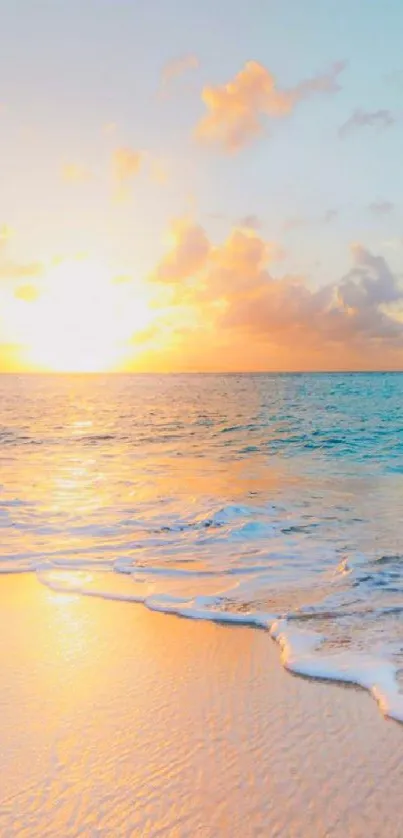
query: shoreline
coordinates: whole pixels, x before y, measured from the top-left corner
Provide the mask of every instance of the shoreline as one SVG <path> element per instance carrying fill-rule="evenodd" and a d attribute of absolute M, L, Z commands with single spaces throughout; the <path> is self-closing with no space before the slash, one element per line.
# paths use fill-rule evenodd
<path fill-rule="evenodd" d="M 0 650 L 2 681 L 2 712 L 0 716 L 3 768 L 0 784 L 0 832 L 8 836 L 24 834 L 102 835 L 245 836 L 267 835 L 296 836 L 400 836 L 402 832 L 401 803 L 403 739 L 395 726 L 382 719 L 369 695 L 359 688 L 340 689 L 339 685 L 289 675 L 282 667 L 269 633 L 238 625 L 236 634 L 231 626 L 200 620 L 171 620 L 142 606 L 51 592 L 30 575 L 0 578 L 0 598 L 4 641 Z"/>
<path fill-rule="evenodd" d="M 134 593 L 134 588 L 121 588 L 123 578 L 115 578 L 116 591 L 108 584 L 103 588 L 102 580 L 105 574 L 97 571 L 95 580 L 77 587 L 51 576 L 43 575 L 39 572 L 38 579 L 54 593 L 78 593 L 82 596 L 107 601 L 124 602 L 143 605 L 149 612 L 231 626 L 241 626 L 263 630 L 277 643 L 280 662 L 285 670 L 295 675 L 338 685 L 353 685 L 367 692 L 377 705 L 377 711 L 385 718 L 403 725 L 403 694 L 399 690 L 396 667 L 392 662 L 369 655 L 340 651 L 327 655 L 320 652 L 322 641 L 321 634 L 298 626 L 298 622 L 309 623 L 313 616 L 308 614 L 279 617 L 274 614 L 260 612 L 252 613 L 220 610 L 214 611 L 202 604 L 194 603 L 164 594 L 143 596 Z"/>

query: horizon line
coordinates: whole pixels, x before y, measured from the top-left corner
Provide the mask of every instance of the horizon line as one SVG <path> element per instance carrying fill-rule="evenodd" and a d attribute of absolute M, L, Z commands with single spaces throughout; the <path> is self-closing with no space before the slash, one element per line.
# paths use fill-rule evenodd
<path fill-rule="evenodd" d="M 102 371 L 74 371 L 8 370 L 0 370 L 0 376 L 48 376 L 52 377 L 83 376 L 89 377 L 114 376 L 141 376 L 164 375 L 168 376 L 197 375 L 225 376 L 254 375 L 333 375 L 340 375 L 355 374 L 360 375 L 371 374 L 403 374 L 403 369 L 342 369 L 314 370 L 316 369 L 298 370 L 193 370 L 162 371 L 157 370 L 147 371 L 130 370 Z"/>

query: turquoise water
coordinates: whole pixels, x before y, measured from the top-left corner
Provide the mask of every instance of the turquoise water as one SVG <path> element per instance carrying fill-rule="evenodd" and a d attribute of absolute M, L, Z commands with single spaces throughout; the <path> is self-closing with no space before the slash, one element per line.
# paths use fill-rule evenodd
<path fill-rule="evenodd" d="M 42 583 L 59 590 L 140 601 L 153 608 L 212 619 L 250 622 L 267 627 L 283 644 L 286 664 L 300 672 L 355 680 L 381 692 L 398 717 L 400 672 L 403 668 L 403 374 L 353 374 L 134 376 L 0 376 L 0 486 L 1 572 L 35 572 Z"/>

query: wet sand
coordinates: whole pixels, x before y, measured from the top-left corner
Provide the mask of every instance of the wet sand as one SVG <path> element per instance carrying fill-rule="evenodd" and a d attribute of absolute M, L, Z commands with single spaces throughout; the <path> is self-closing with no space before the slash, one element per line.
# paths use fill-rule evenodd
<path fill-rule="evenodd" d="M 364 691 L 296 678 L 281 668 L 278 648 L 265 631 L 181 619 L 147 611 L 143 606 L 53 593 L 43 587 L 30 575 L 0 577 L 0 605 L 2 640 L 0 651 L 1 690 L 0 735 L 2 768 L 0 780 L 0 835 L 5 836 L 162 836 L 214 838 L 265 836 L 284 838 L 401 837 L 403 833 L 403 726 L 381 718 L 373 699 Z"/>

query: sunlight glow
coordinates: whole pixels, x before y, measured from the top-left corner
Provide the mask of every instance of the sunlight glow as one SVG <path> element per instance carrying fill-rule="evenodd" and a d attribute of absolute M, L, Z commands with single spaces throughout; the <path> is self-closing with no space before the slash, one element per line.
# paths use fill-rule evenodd
<path fill-rule="evenodd" d="M 15 329 L 26 349 L 27 359 L 31 368 L 59 372 L 87 372 L 110 371 L 124 365 L 128 344 L 133 335 L 147 327 L 153 318 L 148 302 L 144 286 L 134 287 L 132 282 L 116 283 L 106 267 L 86 258 L 66 260 L 52 266 L 38 286 L 38 293 L 15 299 L 12 313 Z"/>

